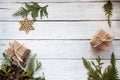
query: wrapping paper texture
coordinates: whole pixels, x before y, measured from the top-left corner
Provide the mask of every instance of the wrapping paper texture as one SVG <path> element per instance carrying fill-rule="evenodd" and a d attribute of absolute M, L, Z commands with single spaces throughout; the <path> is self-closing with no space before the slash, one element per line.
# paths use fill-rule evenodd
<path fill-rule="evenodd" d="M 24 61 L 26 57 L 27 57 L 30 52 L 30 49 L 27 48 L 22 45 L 18 42 L 16 41 L 12 41 L 14 42 L 10 43 L 10 45 L 8 49 L 6 50 L 6 54 L 9 56 L 16 62 L 20 59 L 17 58 L 19 57 L 20 58 Z M 17 57 L 17 56 L 18 56 L 18 57 Z"/>
<path fill-rule="evenodd" d="M 97 32 L 93 37 L 90 42 L 94 48 L 95 47 L 98 48 L 102 50 L 106 50 L 111 44 L 114 39 L 115 38 L 104 30 L 102 29 L 98 30 Z"/>

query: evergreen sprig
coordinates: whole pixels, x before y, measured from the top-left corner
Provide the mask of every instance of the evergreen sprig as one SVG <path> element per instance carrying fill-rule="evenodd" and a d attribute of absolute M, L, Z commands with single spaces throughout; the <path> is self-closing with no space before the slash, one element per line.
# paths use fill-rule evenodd
<path fill-rule="evenodd" d="M 111 23 L 110 19 L 112 15 L 113 6 L 111 1 L 109 0 L 108 0 L 106 4 L 104 4 L 103 8 L 106 16 L 109 27 L 111 27 Z"/>
<path fill-rule="evenodd" d="M 104 63 L 102 62 L 100 57 L 96 58 L 96 59 L 97 64 L 94 63 L 96 62 L 90 61 L 92 62 L 85 60 L 87 59 L 83 58 L 82 57 L 83 63 L 85 67 L 88 71 L 88 80 L 118 80 L 118 71 L 116 67 L 116 63 L 114 53 L 112 53 L 111 58 L 110 66 L 109 64 L 105 69 L 103 73 L 102 71 L 102 67 Z"/>
<path fill-rule="evenodd" d="M 44 73 L 42 76 L 34 78 L 32 75 L 41 67 L 41 64 L 37 59 L 35 64 L 35 60 L 36 54 L 32 56 L 29 63 L 28 62 L 28 67 L 27 65 L 25 66 L 26 70 L 22 70 L 19 66 L 16 65 L 11 62 L 11 58 L 7 56 L 7 55 L 3 53 L 3 55 L 5 59 L 2 63 L 0 67 L 0 80 L 45 80 L 45 78 Z"/>
<path fill-rule="evenodd" d="M 108 66 L 105 70 L 103 74 L 103 80 L 118 80 L 118 72 L 116 67 L 116 63 L 115 59 L 114 54 L 112 54 L 111 59 L 111 65 Z"/>
<path fill-rule="evenodd" d="M 20 16 L 24 17 L 28 16 L 29 13 L 31 13 L 32 18 L 35 20 L 38 16 L 39 13 L 42 20 L 43 15 L 44 16 L 48 17 L 48 14 L 47 9 L 48 5 L 44 6 L 43 7 L 39 6 L 39 4 L 35 2 L 31 2 L 31 4 L 25 3 L 25 7 L 18 8 L 20 9 L 16 11 L 13 15 L 14 16 Z"/>
<path fill-rule="evenodd" d="M 36 55 L 37 54 L 33 55 L 28 64 L 27 71 L 28 69 L 31 73 L 32 76 L 34 72 L 35 63 L 34 65 L 34 63 Z"/>
<path fill-rule="evenodd" d="M 12 60 L 9 56 L 4 53 L 3 52 L 3 57 L 4 57 L 6 62 L 10 65 L 12 64 Z"/>

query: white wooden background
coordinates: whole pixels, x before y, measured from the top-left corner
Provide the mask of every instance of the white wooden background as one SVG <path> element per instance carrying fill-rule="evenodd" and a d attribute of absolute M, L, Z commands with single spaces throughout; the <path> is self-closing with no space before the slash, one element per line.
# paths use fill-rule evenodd
<path fill-rule="evenodd" d="M 119 78 L 120 76 L 120 23 L 120 0 L 113 0 L 114 9 L 113 11 L 112 22 L 112 26 L 111 30 L 108 26 L 102 7 L 106 1 L 107 0 L 32 0 L 36 2 L 39 2 L 40 5 L 46 5 L 46 3 L 49 7 L 48 8 L 49 18 L 43 18 L 43 20 L 37 19 L 33 26 L 34 26 L 36 30 L 32 31 L 27 35 L 23 31 L 19 31 L 19 20 L 23 20 L 22 19 L 21 17 L 13 17 L 12 14 L 22 6 L 24 6 L 24 2 L 32 2 L 29 0 L 0 0 L 0 54 L 1 52 L 0 57 L 1 61 L 3 59 L 2 54 L 2 52 L 8 48 L 8 43 L 14 40 L 18 40 L 19 41 L 32 50 L 31 55 L 35 53 L 37 53 L 37 59 L 39 59 L 42 63 L 42 67 L 40 71 L 35 76 L 41 75 L 39 73 L 44 72 L 46 77 L 46 80 L 87 80 L 87 72 L 83 65 L 81 58 L 84 57 L 89 60 L 94 60 L 97 56 L 96 54 L 100 55 L 105 63 L 104 67 L 109 64 L 110 58 L 111 53 L 114 52 L 116 56 L 118 71 L 119 69 Z M 109 32 L 116 37 L 113 43 L 108 50 L 96 52 L 91 46 L 90 43 L 90 39 L 99 28 L 102 28 Z"/>

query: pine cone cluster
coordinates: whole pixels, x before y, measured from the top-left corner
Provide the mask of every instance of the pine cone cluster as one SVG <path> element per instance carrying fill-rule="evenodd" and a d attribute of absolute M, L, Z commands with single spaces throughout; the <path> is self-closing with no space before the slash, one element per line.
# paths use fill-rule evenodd
<path fill-rule="evenodd" d="M 0 70 L 0 80 L 14 80 L 16 77 L 17 72 L 18 68 L 16 65 L 12 64 L 11 66 L 7 66 L 6 70 L 7 72 L 6 73 L 2 70 Z"/>
<path fill-rule="evenodd" d="M 28 64 L 27 66 L 25 63 L 21 63 L 21 65 L 26 69 L 21 68 L 20 65 L 15 64 L 11 58 L 5 54 L 3 52 L 3 55 L 5 59 L 1 64 L 0 67 L 0 80 L 45 80 L 45 79 L 44 75 L 43 75 L 39 77 L 34 78 L 33 76 L 34 72 L 38 70 L 39 69 L 41 65 L 40 62 L 36 61 L 36 65 L 35 67 L 35 62 L 34 64 L 35 60 L 35 56 L 37 55 L 33 55 L 32 58 L 31 58 L 29 63 Z"/>
<path fill-rule="evenodd" d="M 24 71 L 20 69 L 19 68 L 17 65 L 12 64 L 11 66 L 7 66 L 6 71 L 5 73 L 3 70 L 0 70 L 0 80 L 20 80 L 33 79 L 33 77 L 29 76 L 24 75 L 26 76 L 21 76 L 21 75 Z M 27 72 L 26 73 L 27 75 Z"/>

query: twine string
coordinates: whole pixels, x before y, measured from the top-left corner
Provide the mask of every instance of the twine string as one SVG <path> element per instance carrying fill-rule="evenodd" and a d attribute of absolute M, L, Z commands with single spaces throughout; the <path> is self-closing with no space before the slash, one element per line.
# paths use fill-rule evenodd
<path fill-rule="evenodd" d="M 99 39 L 93 47 L 96 47 L 105 42 L 111 42 L 113 39 L 113 37 L 109 38 L 109 34 L 107 33 L 106 33 L 103 38 L 101 38 L 98 36 L 93 36 L 98 39 Z"/>

